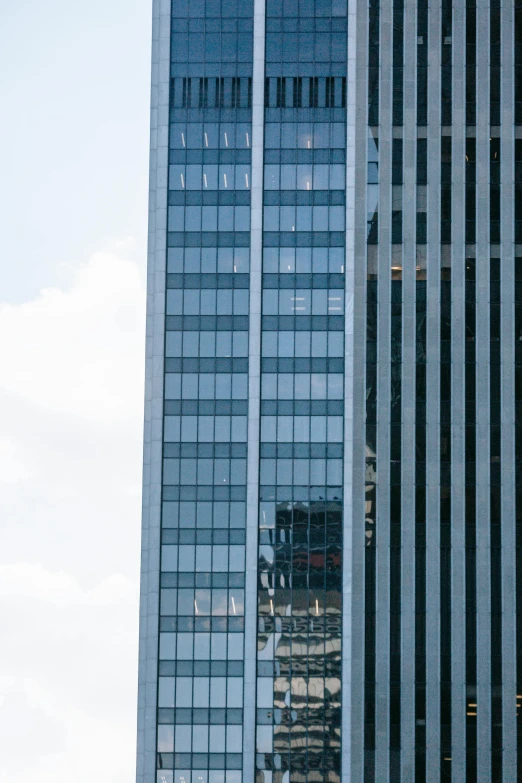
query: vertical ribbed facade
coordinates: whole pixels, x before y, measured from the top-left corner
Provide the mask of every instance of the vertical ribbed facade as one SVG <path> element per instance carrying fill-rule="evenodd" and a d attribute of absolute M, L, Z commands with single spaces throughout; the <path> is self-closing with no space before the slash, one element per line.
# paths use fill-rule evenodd
<path fill-rule="evenodd" d="M 137 781 L 144 783 L 511 783 L 522 778 L 522 106 L 522 3 L 514 0 L 154 0 L 150 203 Z"/>

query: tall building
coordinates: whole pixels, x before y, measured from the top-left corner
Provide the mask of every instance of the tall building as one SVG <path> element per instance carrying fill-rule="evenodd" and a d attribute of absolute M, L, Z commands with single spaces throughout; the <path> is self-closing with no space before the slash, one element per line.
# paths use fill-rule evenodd
<path fill-rule="evenodd" d="M 152 112 L 138 760 L 138 783 L 509 783 L 522 780 L 522 273 L 522 0 L 154 0 Z"/>

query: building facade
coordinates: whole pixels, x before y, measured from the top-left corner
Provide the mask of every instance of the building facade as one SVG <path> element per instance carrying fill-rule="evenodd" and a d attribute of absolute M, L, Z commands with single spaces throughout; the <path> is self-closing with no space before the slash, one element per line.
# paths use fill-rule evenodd
<path fill-rule="evenodd" d="M 522 1 L 494 0 L 154 0 L 146 382 L 137 782 L 154 783 L 511 783 L 522 779 L 522 184 Z"/>

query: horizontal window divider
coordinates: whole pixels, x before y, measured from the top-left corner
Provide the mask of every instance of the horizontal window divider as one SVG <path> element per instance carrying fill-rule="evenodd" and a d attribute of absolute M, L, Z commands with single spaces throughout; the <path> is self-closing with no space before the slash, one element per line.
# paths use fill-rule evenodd
<path fill-rule="evenodd" d="M 181 485 L 163 485 L 163 501 L 170 501 L 242 501 L 246 501 L 246 486 L 219 486 L 207 485 L 203 486 Z"/>
<path fill-rule="evenodd" d="M 207 232 L 185 232 L 168 232 L 168 247 L 250 247 L 250 232 L 217 231 Z"/>
<path fill-rule="evenodd" d="M 261 372 L 289 373 L 297 373 L 312 372 L 323 373 L 327 372 L 340 373 L 344 372 L 344 359 L 340 357 L 325 358 L 323 357 L 286 357 L 282 358 L 261 358 Z"/>
<path fill-rule="evenodd" d="M 261 402 L 261 415 L 343 415 L 344 407 L 343 400 L 265 400 Z"/>
<path fill-rule="evenodd" d="M 164 443 L 163 457 L 172 458 L 229 458 L 233 459 L 246 458 L 247 454 L 247 445 L 243 443 Z M 170 415 L 166 408 L 165 410 L 166 415 Z"/>
<path fill-rule="evenodd" d="M 344 331 L 344 315 L 325 316 L 319 315 L 300 315 L 276 316 L 268 315 L 262 317 L 262 329 L 266 331 L 322 331 L 326 330 L 331 331 Z"/>
<path fill-rule="evenodd" d="M 235 273 L 196 273 L 192 274 L 188 273 L 171 273 L 167 274 L 167 289 L 230 289 L 234 288 L 239 289 L 248 289 L 250 284 L 250 277 L 248 273 Z"/>
<path fill-rule="evenodd" d="M 263 289 L 315 289 L 344 288 L 345 284 L 345 278 L 344 274 L 336 273 L 313 273 L 309 274 L 303 273 L 263 273 L 262 280 Z"/>
<path fill-rule="evenodd" d="M 229 373 L 233 372 L 238 373 L 248 373 L 248 358 L 194 358 L 188 357 L 186 358 L 165 358 L 165 372 L 188 372 L 203 373 L 207 372 L 216 373 Z"/>
<path fill-rule="evenodd" d="M 247 415 L 248 409 L 248 405 L 247 400 L 168 400 L 165 402 L 164 411 L 165 415 Z"/>
<path fill-rule="evenodd" d="M 168 194 L 168 206 L 175 206 L 250 206 L 251 200 L 251 193 L 247 190 L 233 190 L 229 191 L 225 190 L 170 190 Z"/>
<path fill-rule="evenodd" d="M 166 331 L 184 330 L 203 331 L 248 331 L 249 325 L 249 318 L 247 315 L 243 316 L 203 316 L 192 315 L 188 316 L 166 316 Z"/>
<path fill-rule="evenodd" d="M 287 232 L 283 231 L 279 232 L 263 232 L 263 243 L 265 247 L 344 247 L 345 241 L 345 232 L 341 231 L 322 232 L 301 232 L 293 231 Z"/>
<path fill-rule="evenodd" d="M 272 486 L 260 485 L 260 501 L 269 501 L 284 502 L 291 498 L 295 502 L 332 501 L 341 501 L 343 497 L 343 488 L 340 486 L 336 487 L 284 486 Z"/>
<path fill-rule="evenodd" d="M 263 206 L 345 206 L 345 191 L 332 189 L 331 190 L 265 190 L 263 194 Z M 184 191 L 171 191 L 175 193 Z"/>
<path fill-rule="evenodd" d="M 163 528 L 161 538 L 162 544 L 182 544 L 218 545 L 231 544 L 244 545 L 246 538 L 246 529 L 231 529 L 227 528 L 221 529 L 167 528 Z M 218 579 L 216 574 L 209 575 L 204 572 L 188 573 L 185 576 L 195 579 L 195 585 L 206 586 L 206 580 L 208 575 L 208 584 L 214 583 L 219 587 L 223 586 L 216 583 L 226 578 L 228 584 L 238 587 L 243 587 L 245 575 L 243 571 L 239 572 L 228 571 L 224 574 L 221 574 Z"/>
<path fill-rule="evenodd" d="M 170 632 L 242 632 L 244 629 L 244 616 L 202 616 L 198 617 L 190 616 L 178 616 L 176 617 L 169 617 L 169 627 L 167 628 L 165 623 L 161 631 Z M 164 616 L 162 620 L 168 620 Z"/>
<path fill-rule="evenodd" d="M 316 459 L 327 458 L 343 458 L 343 447 L 342 443 L 269 443 L 265 442 L 260 445 L 260 458 L 292 458 L 303 459 L 312 458 Z"/>
<path fill-rule="evenodd" d="M 252 110 L 247 108 L 229 109 L 231 108 L 217 108 L 204 108 L 200 109 L 194 108 L 170 108 L 169 122 L 203 122 L 207 121 L 218 122 L 249 122 L 252 118 Z"/>
<path fill-rule="evenodd" d="M 239 708 L 220 709 L 216 708 L 208 709 L 158 709 L 158 723 L 162 724 L 175 723 L 184 725 L 187 724 L 194 724 L 198 725 L 211 723 L 212 724 L 220 724 L 224 723 L 235 724 L 242 724 L 243 720 L 243 710 Z M 160 669 L 167 662 L 160 662 Z"/>

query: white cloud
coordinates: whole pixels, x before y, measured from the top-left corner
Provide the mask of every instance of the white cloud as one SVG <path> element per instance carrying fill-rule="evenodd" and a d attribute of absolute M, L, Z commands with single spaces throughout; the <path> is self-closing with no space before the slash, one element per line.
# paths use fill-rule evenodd
<path fill-rule="evenodd" d="M 144 331 L 143 326 L 144 292 L 137 265 L 112 253 L 102 252 L 93 255 L 87 264 L 77 272 L 73 285 L 67 292 L 54 287 L 45 289 L 32 301 L 18 305 L 0 304 L 0 332 L 3 336 L 0 346 L 0 388 L 46 408 L 97 419 L 124 418 L 141 410 L 143 391 L 136 365 L 139 355 L 143 364 Z"/>
<path fill-rule="evenodd" d="M 69 574 L 63 571 L 52 572 L 39 565 L 24 563 L 9 565 L 0 565 L 0 597 L 7 596 L 20 596 L 61 606 L 80 605 L 100 606 L 113 603 L 132 594 L 132 583 L 121 574 L 114 574 L 106 578 L 89 590 L 83 590 L 77 581 Z"/>
<path fill-rule="evenodd" d="M 0 782 L 18 779 L 46 783 L 106 783 L 133 778 L 136 711 L 140 505 L 144 348 L 144 288 L 137 265 L 125 257 L 133 245 L 125 239 L 94 255 L 78 271 L 69 289 L 47 288 L 30 301 L 18 305 L 0 304 L 0 553 L 0 627 L 4 628 L 0 648 L 0 733 L 4 738 Z"/>

